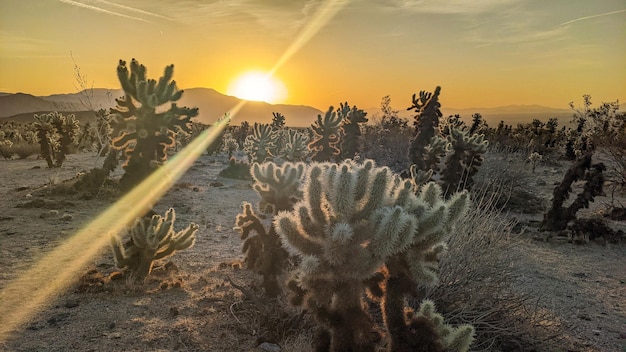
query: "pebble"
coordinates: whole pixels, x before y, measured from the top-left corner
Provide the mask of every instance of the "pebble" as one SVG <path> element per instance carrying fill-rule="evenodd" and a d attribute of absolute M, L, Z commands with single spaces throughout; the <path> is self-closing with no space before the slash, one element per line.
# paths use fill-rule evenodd
<path fill-rule="evenodd" d="M 276 344 L 266 342 L 262 342 L 258 347 L 258 349 L 259 349 L 266 352 L 280 352 L 281 350 L 280 346 Z"/>

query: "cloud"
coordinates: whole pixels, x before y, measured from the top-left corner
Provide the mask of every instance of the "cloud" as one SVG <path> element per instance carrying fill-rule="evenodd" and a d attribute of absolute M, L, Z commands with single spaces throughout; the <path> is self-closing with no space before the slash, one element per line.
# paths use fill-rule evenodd
<path fill-rule="evenodd" d="M 495 10 L 493 9 L 503 8 L 519 2 L 521 0 L 474 0 L 470 1 L 466 0 L 380 0 L 379 3 L 388 9 L 393 9 L 418 13 L 445 14 L 479 14 Z"/>
<path fill-rule="evenodd" d="M 568 25 L 577 22 L 595 18 L 607 16 L 626 12 L 626 8 L 621 10 L 613 11 L 595 15 L 586 16 L 567 21 L 560 24 L 562 26 Z"/>
<path fill-rule="evenodd" d="M 94 11 L 125 18 L 143 22 L 152 23 L 151 21 L 138 17 L 128 15 L 106 9 L 92 5 L 86 4 L 78 1 L 70 0 L 58 0 L 61 2 L 70 5 L 87 9 Z M 97 2 L 105 3 L 105 1 L 99 1 Z"/>
<path fill-rule="evenodd" d="M 124 5 L 119 4 L 108 1 L 102 0 L 96 0 L 97 3 L 99 3 L 110 6 L 140 14 L 149 16 L 168 20 L 172 20 L 170 18 L 165 16 L 150 12 L 136 8 L 131 7 Z"/>

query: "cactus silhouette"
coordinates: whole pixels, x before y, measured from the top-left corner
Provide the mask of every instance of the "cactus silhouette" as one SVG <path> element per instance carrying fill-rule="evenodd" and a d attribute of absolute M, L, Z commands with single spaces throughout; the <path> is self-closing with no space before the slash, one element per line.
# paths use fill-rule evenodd
<path fill-rule="evenodd" d="M 315 161 L 332 161 L 335 157 L 340 155 L 340 152 L 337 146 L 340 141 L 340 133 L 341 117 L 334 111 L 334 107 L 330 106 L 323 118 L 320 114 L 315 122 L 315 123 L 311 125 L 315 136 L 308 146 L 312 152 L 312 159 Z"/>
<path fill-rule="evenodd" d="M 140 64 L 137 60 L 133 59 L 130 64 L 130 73 L 125 61 L 120 60 L 117 70 L 118 78 L 126 96 L 116 99 L 118 107 L 111 110 L 113 117 L 112 125 L 117 134 L 113 136 L 112 143 L 113 149 L 124 150 L 126 159 L 124 166 L 125 172 L 120 181 L 120 187 L 124 190 L 128 190 L 136 185 L 151 173 L 161 164 L 166 161 L 168 148 L 174 147 L 177 133 L 191 133 L 191 118 L 197 116 L 198 108 L 177 107 L 176 102 L 182 97 L 183 91 L 177 89 L 176 82 L 172 80 L 174 66 L 170 65 L 165 68 L 163 76 L 157 81 L 146 77 L 146 67 Z"/>

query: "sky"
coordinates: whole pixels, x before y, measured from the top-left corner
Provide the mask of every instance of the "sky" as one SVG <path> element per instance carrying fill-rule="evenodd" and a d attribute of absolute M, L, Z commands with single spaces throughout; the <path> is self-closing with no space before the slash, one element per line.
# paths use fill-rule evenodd
<path fill-rule="evenodd" d="M 40 95 L 77 92 L 74 65 L 78 66 L 91 87 L 120 88 L 116 73 L 118 61 L 136 59 L 148 68 L 148 77 L 158 79 L 166 65 L 175 64 L 174 78 L 180 88 L 207 87 L 225 93 L 235 78 L 248 70 L 274 71 L 274 78 L 283 82 L 288 93 L 282 103 L 309 105 L 322 110 L 345 101 L 362 108 L 378 107 L 383 96 L 390 95 L 393 108 L 403 109 L 411 105 L 411 95 L 442 86 L 441 104 L 449 108 L 493 107 L 517 104 L 567 108 L 570 101 L 582 104 L 582 94 L 590 94 L 594 103 L 626 100 L 626 0 L 333 0 L 329 1 L 305 0 L 0 0 L 0 92 Z"/>

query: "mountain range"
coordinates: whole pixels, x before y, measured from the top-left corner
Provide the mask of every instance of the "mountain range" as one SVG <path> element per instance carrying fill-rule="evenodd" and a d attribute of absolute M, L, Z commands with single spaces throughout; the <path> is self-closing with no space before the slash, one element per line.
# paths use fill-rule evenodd
<path fill-rule="evenodd" d="M 0 93 L 0 121 L 32 121 L 32 114 L 54 111 L 73 113 L 81 120 L 92 120 L 94 115 L 88 111 L 102 109 L 107 109 L 115 106 L 115 98 L 123 96 L 123 90 L 116 89 L 93 88 L 76 93 L 36 96 L 23 93 Z M 559 109 L 536 105 L 510 105 L 493 108 L 469 108 L 463 109 L 445 108 L 441 109 L 444 116 L 458 114 L 468 121 L 474 113 L 480 113 L 490 126 L 496 126 L 501 119 L 508 124 L 526 123 L 536 118 L 545 121 L 549 118 L 555 117 L 564 122 L 569 122 L 573 112 L 569 109 Z M 271 104 L 263 102 L 248 101 L 233 118 L 231 125 L 239 125 L 242 121 L 266 123 L 271 123 L 274 111 L 285 115 L 287 126 L 300 127 L 310 126 L 323 111 L 313 107 L 303 105 Z M 180 106 L 199 107 L 199 114 L 194 120 L 207 124 L 213 123 L 241 101 L 235 97 L 222 94 L 211 88 L 191 88 L 185 90 L 181 99 L 176 103 Z M 368 118 L 375 118 L 381 114 L 380 108 L 366 108 Z M 412 119 L 414 112 L 403 109 L 398 112 L 401 117 Z"/>

